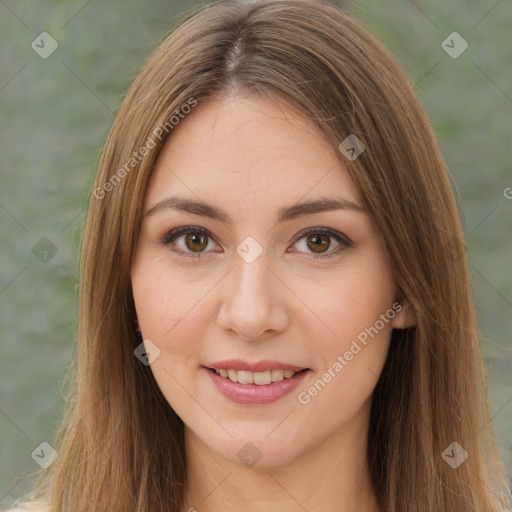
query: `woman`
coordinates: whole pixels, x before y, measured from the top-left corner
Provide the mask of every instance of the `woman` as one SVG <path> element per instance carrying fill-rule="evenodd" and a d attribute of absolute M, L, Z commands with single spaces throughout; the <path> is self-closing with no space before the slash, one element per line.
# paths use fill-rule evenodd
<path fill-rule="evenodd" d="M 77 379 L 56 444 L 59 457 L 47 470 L 32 498 L 52 511 L 249 511 L 494 512 L 510 510 L 509 490 L 490 427 L 483 366 L 462 232 L 446 168 L 428 120 L 404 72 L 386 48 L 357 20 L 326 2 L 267 0 L 252 3 L 216 2 L 186 17 L 148 60 L 128 92 L 104 148 L 91 199 L 82 248 Z"/>

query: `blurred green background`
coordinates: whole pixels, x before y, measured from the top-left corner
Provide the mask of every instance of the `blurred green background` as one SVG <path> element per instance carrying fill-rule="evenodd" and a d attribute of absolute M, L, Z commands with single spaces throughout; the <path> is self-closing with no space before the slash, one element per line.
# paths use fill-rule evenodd
<path fill-rule="evenodd" d="M 0 509 L 5 509 L 14 499 L 25 495 L 33 484 L 33 473 L 39 468 L 30 455 L 42 441 L 52 442 L 63 411 L 63 379 L 75 353 L 74 340 L 77 312 L 78 244 L 98 156 L 126 88 L 156 44 L 186 11 L 199 3 L 192 1 L 80 0 L 0 1 L 0 80 L 1 160 L 0 219 L 1 394 L 0 407 Z M 452 175 L 472 266 L 474 289 L 486 360 L 493 423 L 509 473 L 512 477 L 512 349 L 510 319 L 512 312 L 512 188 L 511 159 L 512 135 L 511 38 L 512 6 L 509 0 L 437 2 L 439 1 L 365 1 L 353 3 L 353 10 L 392 51 L 416 85 L 418 93 L 433 124 Z M 43 32 L 48 32 L 59 43 L 56 51 L 44 60 L 30 45 Z M 470 45 L 457 59 L 448 55 L 440 45 L 454 31 Z"/>

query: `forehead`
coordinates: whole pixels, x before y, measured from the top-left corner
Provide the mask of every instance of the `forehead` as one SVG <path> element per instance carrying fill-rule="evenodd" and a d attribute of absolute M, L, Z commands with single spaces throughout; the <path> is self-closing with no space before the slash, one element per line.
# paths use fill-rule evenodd
<path fill-rule="evenodd" d="M 200 104 L 175 127 L 166 141 L 154 167 L 146 200 L 147 205 L 159 200 L 172 192 L 226 204 L 243 202 L 263 210 L 272 204 L 312 199 L 316 196 L 337 193 L 347 200 L 361 204 L 357 188 L 333 148 L 314 124 L 300 115 L 296 110 L 283 103 L 278 104 L 258 96 L 244 97 L 223 97 Z"/>

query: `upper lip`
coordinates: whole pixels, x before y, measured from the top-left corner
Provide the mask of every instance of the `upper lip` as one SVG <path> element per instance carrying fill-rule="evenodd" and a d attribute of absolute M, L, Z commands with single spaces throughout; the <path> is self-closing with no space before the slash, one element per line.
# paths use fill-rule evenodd
<path fill-rule="evenodd" d="M 221 361 L 209 363 L 204 365 L 205 367 L 215 369 L 231 369 L 241 371 L 261 372 L 278 369 L 285 370 L 300 371 L 307 368 L 280 362 L 268 360 L 264 360 L 252 363 L 239 359 L 230 359 Z"/>

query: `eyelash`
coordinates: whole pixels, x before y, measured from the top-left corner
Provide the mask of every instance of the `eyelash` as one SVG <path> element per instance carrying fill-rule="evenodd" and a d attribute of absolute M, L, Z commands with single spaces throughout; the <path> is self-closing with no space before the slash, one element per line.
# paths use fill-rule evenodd
<path fill-rule="evenodd" d="M 293 243 L 294 244 L 303 238 L 307 235 L 312 233 L 328 235 L 335 239 L 344 247 L 339 247 L 332 254 L 332 251 L 318 255 L 309 256 L 307 259 L 316 260 L 331 257 L 345 249 L 352 246 L 352 242 L 341 234 L 328 228 L 309 228 L 299 233 Z M 170 245 L 179 235 L 191 233 L 198 234 L 202 234 L 213 239 L 213 238 L 207 230 L 196 226 L 184 226 L 171 230 L 162 237 L 161 242 L 164 245 Z M 201 258 L 204 252 L 194 254 L 190 252 L 174 249 L 169 246 L 169 250 L 182 256 L 193 259 Z"/>

